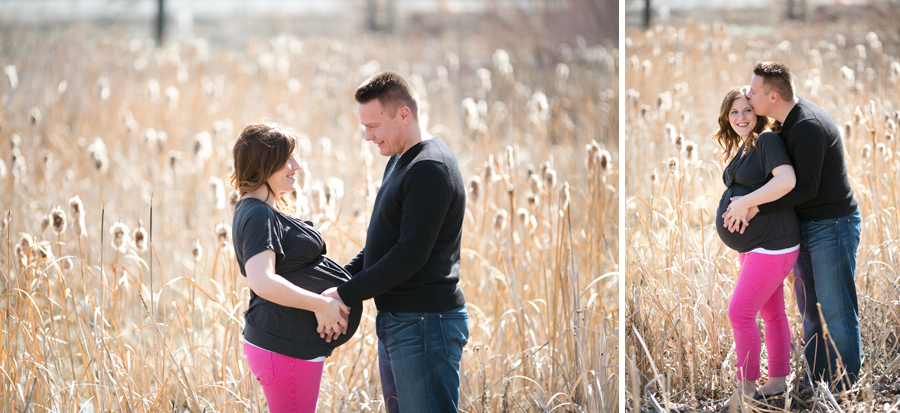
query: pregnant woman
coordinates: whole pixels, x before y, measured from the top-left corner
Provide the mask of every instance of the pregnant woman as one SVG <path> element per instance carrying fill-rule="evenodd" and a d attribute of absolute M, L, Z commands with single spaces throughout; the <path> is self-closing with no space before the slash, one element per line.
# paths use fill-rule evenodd
<path fill-rule="evenodd" d="M 297 140 L 293 132 L 276 124 L 256 123 L 246 126 L 233 148 L 234 168 L 232 183 L 240 194 L 233 218 L 233 237 L 237 262 L 250 288 L 249 308 L 245 313 L 244 348 L 250 370 L 262 385 L 270 412 L 315 412 L 325 357 L 336 347 L 344 343 L 353 335 L 360 321 L 362 306 L 348 307 L 338 300 L 319 295 L 326 289 L 337 286 L 351 279 L 342 267 L 325 256 L 326 248 L 321 234 L 311 224 L 288 214 L 294 210 L 282 195 L 292 190 L 299 164 L 293 155 Z"/>
<path fill-rule="evenodd" d="M 787 194 L 795 184 L 794 170 L 782 139 L 776 133 L 765 131 L 770 125 L 770 119 L 755 114 L 746 97 L 746 88 L 737 87 L 730 90 L 723 100 L 718 120 L 719 128 L 712 138 L 723 148 L 723 161 L 727 163 L 722 177 L 727 188 L 721 198 L 716 216 L 716 226 L 719 236 L 725 245 L 739 252 L 740 272 L 729 306 L 729 315 L 734 335 L 737 360 L 737 379 L 740 392 L 761 400 L 783 395 L 787 388 L 786 378 L 790 372 L 790 330 L 786 314 L 783 290 L 784 281 L 797 259 L 800 240 L 799 222 L 793 209 L 789 208 L 757 215 L 750 224 L 739 231 L 732 232 L 724 224 L 723 216 L 732 202 L 748 203 L 754 205 L 773 201 Z M 756 382 L 760 377 L 761 340 L 756 321 L 759 312 L 765 324 L 766 347 L 768 355 L 768 381 L 757 389 Z"/>

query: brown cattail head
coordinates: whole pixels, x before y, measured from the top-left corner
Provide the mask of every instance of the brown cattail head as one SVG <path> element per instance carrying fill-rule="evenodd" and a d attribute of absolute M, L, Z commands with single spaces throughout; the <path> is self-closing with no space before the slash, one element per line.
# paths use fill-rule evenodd
<path fill-rule="evenodd" d="M 234 190 L 230 193 L 229 200 L 230 204 L 233 208 L 235 207 L 237 202 L 240 198 L 240 194 L 238 190 Z"/>
<path fill-rule="evenodd" d="M 553 168 L 548 168 L 544 177 L 547 189 L 551 190 L 555 188 L 557 181 L 557 177 L 556 172 Z"/>
<path fill-rule="evenodd" d="M 39 234 L 41 237 L 43 233 L 49 227 L 51 222 L 51 218 L 49 214 L 46 216 L 42 217 L 41 224 L 41 230 Z"/>
<path fill-rule="evenodd" d="M 481 193 L 482 181 L 480 176 L 475 175 L 470 178 L 469 183 L 469 189 L 471 201 L 473 202 L 477 201 L 480 197 Z"/>
<path fill-rule="evenodd" d="M 90 159 L 92 164 L 97 171 L 104 174 L 108 169 L 109 163 L 107 149 L 103 141 L 100 137 L 95 137 L 94 141 L 87 148 Z"/>
<path fill-rule="evenodd" d="M 231 227 L 227 224 L 223 223 L 216 226 L 215 230 L 220 248 L 224 248 L 227 247 L 230 233 L 231 233 Z"/>
<path fill-rule="evenodd" d="M 531 173 L 528 178 L 530 188 L 533 193 L 540 193 L 543 186 L 541 178 L 535 173 Z"/>
<path fill-rule="evenodd" d="M 139 252 L 145 252 L 147 249 L 147 244 L 148 236 L 147 231 L 143 227 L 141 222 L 139 225 L 134 231 L 132 235 L 132 238 L 135 250 Z"/>
<path fill-rule="evenodd" d="M 561 188 L 560 193 L 560 203 L 561 201 L 560 208 L 561 212 L 566 211 L 569 205 L 571 197 L 570 192 L 570 186 L 568 181 L 564 181 Z"/>
<path fill-rule="evenodd" d="M 34 244 L 33 238 L 30 234 L 22 233 L 19 242 L 16 244 L 15 251 L 20 263 L 20 264 L 24 265 L 28 260 L 28 258 L 31 254 L 31 250 Z"/>
<path fill-rule="evenodd" d="M 209 182 L 211 191 L 211 197 L 215 210 L 224 210 L 225 206 L 225 190 L 223 181 L 219 177 L 213 176 L 209 178 Z"/>
<path fill-rule="evenodd" d="M 504 209 L 500 209 L 495 216 L 493 225 L 494 229 L 497 234 L 505 228 L 507 224 L 508 212 Z"/>
<path fill-rule="evenodd" d="M 685 159 L 690 162 L 696 160 L 696 142 L 689 140 L 685 142 L 684 147 Z"/>
<path fill-rule="evenodd" d="M 52 210 L 50 215 L 52 224 L 53 230 L 59 237 L 64 233 L 67 221 L 65 212 L 58 206 Z"/>
<path fill-rule="evenodd" d="M 202 256 L 203 250 L 202 246 L 200 243 L 199 239 L 196 239 L 193 245 L 192 244 L 191 253 L 193 258 L 195 262 L 199 262 Z"/>
<path fill-rule="evenodd" d="M 127 244 L 128 232 L 128 227 L 124 224 L 120 222 L 115 222 L 110 229 L 110 232 L 113 237 L 111 244 L 114 249 L 120 252 L 124 252 Z"/>
<path fill-rule="evenodd" d="M 77 195 L 68 200 L 73 220 L 72 227 L 77 238 L 84 238 L 86 235 L 84 220 L 84 211 L 82 202 Z"/>
<path fill-rule="evenodd" d="M 40 261 L 51 260 L 53 259 L 52 248 L 50 242 L 45 240 L 40 242 L 32 248 L 32 254 L 34 261 Z"/>

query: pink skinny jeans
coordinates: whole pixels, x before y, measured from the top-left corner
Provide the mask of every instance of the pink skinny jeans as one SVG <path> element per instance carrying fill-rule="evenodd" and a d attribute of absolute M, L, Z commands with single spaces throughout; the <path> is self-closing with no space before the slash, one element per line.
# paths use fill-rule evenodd
<path fill-rule="evenodd" d="M 316 411 L 318 394 L 324 366 L 324 361 L 307 361 L 286 356 L 271 352 L 249 344 L 245 342 L 244 349 L 250 370 L 260 383 L 263 389 L 270 413 L 283 413 L 290 412 L 303 413 Z"/>
<path fill-rule="evenodd" d="M 790 372 L 790 351 L 791 333 L 785 309 L 783 290 L 784 280 L 792 269 L 800 251 L 796 250 L 785 254 L 771 255 L 752 252 L 739 255 L 741 270 L 729 307 L 729 315 L 734 335 L 737 359 L 737 379 L 756 381 L 760 376 L 760 364 L 761 340 L 756 320 L 757 312 L 761 315 L 765 326 L 766 346 L 768 357 L 768 371 L 769 377 L 787 376 Z"/>

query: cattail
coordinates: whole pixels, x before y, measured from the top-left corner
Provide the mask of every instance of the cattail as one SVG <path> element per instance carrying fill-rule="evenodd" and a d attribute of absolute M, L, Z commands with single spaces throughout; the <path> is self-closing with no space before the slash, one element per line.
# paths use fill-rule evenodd
<path fill-rule="evenodd" d="M 481 119 L 479 111 L 476 103 L 474 99 L 467 97 L 461 101 L 461 104 L 465 118 L 466 126 L 469 132 L 474 131 L 478 129 L 480 124 Z"/>
<path fill-rule="evenodd" d="M 494 167 L 495 162 L 492 154 L 488 156 L 488 159 L 485 166 L 484 174 L 486 183 L 489 184 L 498 180 L 501 179 L 495 172 Z"/>
<path fill-rule="evenodd" d="M 32 236 L 26 233 L 22 233 L 19 241 L 16 245 L 15 250 L 16 256 L 18 257 L 20 264 L 24 265 L 24 264 L 28 262 L 28 257 L 30 256 L 34 241 Z"/>
<path fill-rule="evenodd" d="M 690 162 L 695 160 L 695 155 L 696 143 L 693 141 L 689 140 L 685 142 L 684 147 L 685 159 Z"/>
<path fill-rule="evenodd" d="M 518 208 L 516 212 L 516 217 L 520 223 L 520 224 L 524 225 L 528 222 L 529 215 L 528 211 L 524 208 Z"/>
<path fill-rule="evenodd" d="M 216 210 L 224 210 L 225 206 L 225 195 L 224 184 L 222 180 L 215 176 L 209 177 L 209 182 L 211 189 L 211 193 L 213 205 Z"/>
<path fill-rule="evenodd" d="M 542 189 L 542 181 L 540 177 L 534 173 L 530 173 L 528 180 L 530 188 L 533 193 L 539 193 Z"/>
<path fill-rule="evenodd" d="M 545 181 L 547 189 L 551 190 L 555 188 L 557 181 L 557 177 L 556 172 L 553 168 L 548 168 L 545 175 Z"/>
<path fill-rule="evenodd" d="M 236 190 L 233 190 L 230 194 L 229 199 L 230 205 L 231 205 L 233 209 L 240 198 L 240 192 Z"/>
<path fill-rule="evenodd" d="M 342 180 L 336 177 L 332 177 L 328 179 L 324 188 L 324 192 L 326 203 L 333 206 L 337 200 L 343 198 L 344 192 L 344 184 Z"/>
<path fill-rule="evenodd" d="M 900 82 L 900 62 L 896 61 L 892 61 L 890 65 L 890 75 L 892 80 L 896 83 L 896 82 Z"/>
<path fill-rule="evenodd" d="M 540 195 L 537 193 L 531 192 L 527 194 L 527 198 L 526 198 L 528 203 L 532 208 L 536 207 L 540 205 Z"/>
<path fill-rule="evenodd" d="M 26 161 L 20 150 L 15 144 L 12 149 L 11 164 L 11 174 L 16 181 L 22 180 L 27 174 L 27 166 Z M 17 134 L 12 136 L 18 136 Z"/>
<path fill-rule="evenodd" d="M 76 195 L 69 200 L 70 211 L 73 219 L 72 227 L 77 238 L 84 238 L 86 234 L 83 205 L 79 197 Z"/>
<path fill-rule="evenodd" d="M 658 181 L 658 173 L 656 169 L 654 169 L 650 176 L 651 183 L 654 185 L 656 185 Z"/>
<path fill-rule="evenodd" d="M 128 227 L 124 224 L 120 222 L 116 222 L 111 226 L 110 231 L 113 237 L 111 244 L 114 249 L 120 252 L 124 252 L 127 244 L 128 232 Z"/>
<path fill-rule="evenodd" d="M 667 167 L 668 171 L 673 172 L 677 170 L 679 166 L 679 162 L 678 158 L 672 157 L 671 157 L 667 159 L 665 163 Z"/>
<path fill-rule="evenodd" d="M 506 148 L 506 157 L 507 169 L 510 175 L 513 175 L 516 168 L 515 156 L 513 147 L 508 145 Z"/>
<path fill-rule="evenodd" d="M 853 128 L 853 124 L 851 121 L 847 121 L 844 126 L 844 138 L 848 139 L 852 137 Z"/>
<path fill-rule="evenodd" d="M 891 148 L 887 147 L 884 143 L 878 143 L 876 146 L 876 151 L 878 151 L 881 155 L 885 161 L 890 161 L 892 158 L 893 154 Z"/>
<path fill-rule="evenodd" d="M 660 112 L 666 112 L 672 108 L 672 97 L 671 92 L 665 91 L 657 95 L 656 102 L 656 109 Z"/>
<path fill-rule="evenodd" d="M 29 110 L 28 117 L 29 122 L 32 126 L 36 126 L 40 124 L 42 120 L 42 115 L 41 111 L 37 108 L 32 108 Z"/>
<path fill-rule="evenodd" d="M 52 260 L 53 258 L 52 249 L 49 241 L 44 240 L 38 243 L 32 250 L 32 255 L 35 261 L 39 261 Z"/>
<path fill-rule="evenodd" d="M 8 65 L 4 67 L 4 76 L 9 84 L 10 86 L 10 91 L 14 90 L 17 87 L 18 83 L 17 68 L 13 65 Z"/>
<path fill-rule="evenodd" d="M 1 158 L 0 161 L 0 180 L 4 179 L 6 177 L 7 173 L 6 163 Z"/>
<path fill-rule="evenodd" d="M 495 216 L 494 221 L 494 227 L 495 233 L 499 233 L 501 231 L 506 227 L 508 215 L 506 210 L 500 209 Z"/>
<path fill-rule="evenodd" d="M 471 195 L 470 197 L 472 202 L 476 202 L 480 198 L 481 192 L 482 181 L 479 175 L 475 175 L 470 178 L 469 183 L 469 191 Z"/>
<path fill-rule="evenodd" d="M 296 175 L 297 177 L 296 183 L 297 182 L 301 190 L 306 190 L 309 184 L 310 174 L 308 166 L 306 161 L 301 161 Z M 365 152 L 371 156 L 371 152 Z"/>
<path fill-rule="evenodd" d="M 561 188 L 560 193 L 560 201 L 561 199 L 560 210 L 565 212 L 568 208 L 571 197 L 570 192 L 570 186 L 568 181 L 564 181 Z"/>
<path fill-rule="evenodd" d="M 139 252 L 144 253 L 147 249 L 147 242 L 148 236 L 147 231 L 143 228 L 142 223 L 139 222 L 139 226 L 136 228 L 132 234 L 132 240 L 134 245 L 134 249 Z"/>
<path fill-rule="evenodd" d="M 61 236 L 65 230 L 66 224 L 66 213 L 58 206 L 52 210 L 50 214 L 53 230 L 58 236 Z"/>
<path fill-rule="evenodd" d="M 196 239 L 192 246 L 191 251 L 192 256 L 195 262 L 199 262 L 202 256 L 203 250 L 202 246 L 200 243 L 199 239 Z"/>
<path fill-rule="evenodd" d="M 861 157 L 864 159 L 868 159 L 871 155 L 871 149 L 872 151 L 871 145 L 867 143 L 863 145 L 861 152 Z"/>
<path fill-rule="evenodd" d="M 674 125 L 670 123 L 666 123 L 664 127 L 664 139 L 673 143 L 677 134 L 677 131 Z"/>
<path fill-rule="evenodd" d="M 675 138 L 672 142 L 676 148 L 676 151 L 680 153 L 681 152 L 683 151 L 684 136 L 681 132 L 675 136 Z"/>
<path fill-rule="evenodd" d="M 846 66 L 842 66 L 840 69 L 842 79 L 843 79 L 845 86 L 852 88 L 855 83 L 855 72 L 850 68 Z"/>
<path fill-rule="evenodd" d="M 489 69 L 485 68 L 478 68 L 475 72 L 476 76 L 479 80 L 481 89 L 485 92 L 490 92 L 492 89 L 491 73 Z"/>
<path fill-rule="evenodd" d="M 110 87 L 110 80 L 105 76 L 101 76 L 97 81 L 95 85 L 95 89 L 100 99 L 104 101 L 108 100 L 111 94 Z"/>
<path fill-rule="evenodd" d="M 178 108 L 178 103 L 180 98 L 180 94 L 178 89 L 174 86 L 170 86 L 165 89 L 165 94 L 167 109 L 170 113 L 174 113 Z"/>
<path fill-rule="evenodd" d="M 93 142 L 87 148 L 91 161 L 95 169 L 101 173 L 105 173 L 108 169 L 109 163 L 106 146 L 100 137 L 95 137 Z"/>
<path fill-rule="evenodd" d="M 69 256 L 64 256 L 60 261 L 60 266 L 64 271 L 68 271 L 72 269 L 73 267 L 73 263 Z"/>
<path fill-rule="evenodd" d="M 50 225 L 51 221 L 51 217 L 49 215 L 42 217 L 41 224 L 40 223 L 41 229 L 39 235 L 42 235 Z"/>
<path fill-rule="evenodd" d="M 204 131 L 194 135 L 192 141 L 192 156 L 196 164 L 201 167 L 209 158 L 212 154 L 211 133 Z"/>
<path fill-rule="evenodd" d="M 216 226 L 215 230 L 220 248 L 225 248 L 228 244 L 229 236 L 231 232 L 231 227 L 227 224 L 223 223 Z"/>
<path fill-rule="evenodd" d="M 547 120 L 550 116 L 550 105 L 547 96 L 541 92 L 537 92 L 532 95 L 532 99 L 528 102 L 529 114 L 533 122 L 538 122 Z"/>
<path fill-rule="evenodd" d="M 4 234 L 8 226 L 9 222 L 9 214 L 4 212 L 0 211 L 0 238 Z"/>

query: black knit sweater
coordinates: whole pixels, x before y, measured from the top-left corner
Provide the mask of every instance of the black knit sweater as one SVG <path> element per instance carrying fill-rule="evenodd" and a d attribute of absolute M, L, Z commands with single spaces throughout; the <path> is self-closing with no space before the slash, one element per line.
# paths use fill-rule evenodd
<path fill-rule="evenodd" d="M 357 302 L 374 297 L 378 311 L 407 312 L 443 312 L 462 306 L 466 301 L 458 285 L 462 228 L 466 201 L 465 188 L 455 155 L 440 138 L 434 137 L 415 145 L 401 155 L 393 156 L 386 166 L 381 187 L 376 197 L 364 249 L 345 268 L 354 278 L 338 287 L 338 292 L 344 302 L 352 306 Z"/>
<path fill-rule="evenodd" d="M 793 206 L 801 221 L 830 219 L 846 216 L 856 210 L 857 206 L 849 180 L 844 157 L 844 149 L 838 127 L 824 109 L 801 97 L 787 117 L 779 134 L 784 140 L 796 173 L 796 184 L 793 190 L 779 200 L 759 206 L 760 213 Z"/>

